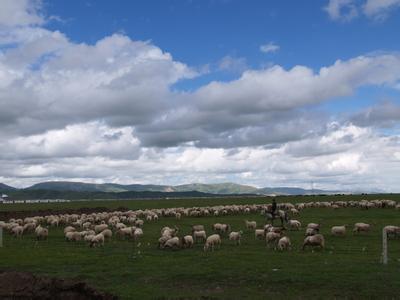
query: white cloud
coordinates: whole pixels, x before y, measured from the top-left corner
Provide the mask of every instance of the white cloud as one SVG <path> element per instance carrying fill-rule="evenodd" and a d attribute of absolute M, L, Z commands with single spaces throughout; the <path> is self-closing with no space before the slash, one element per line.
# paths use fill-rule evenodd
<path fill-rule="evenodd" d="M 390 12 L 390 11 L 400 7 L 400 0 L 367 0 L 363 7 L 363 10 L 366 16 L 381 20 L 386 18 Z"/>
<path fill-rule="evenodd" d="M 260 47 L 260 51 L 264 53 L 272 53 L 277 52 L 280 48 L 281 47 L 273 42 L 269 42 L 268 44 L 261 45 Z"/>
<path fill-rule="evenodd" d="M 39 13 L 41 6 L 41 0 L 2 0 L 0 8 L 0 27 L 5 26 L 9 27 L 13 26 L 36 25 L 44 23 L 44 19 Z"/>
<path fill-rule="evenodd" d="M 329 1 L 328 5 L 323 9 L 329 14 L 330 18 L 334 20 L 349 21 L 353 19 L 358 16 L 358 10 L 357 8 L 354 0 L 329 0 Z"/>

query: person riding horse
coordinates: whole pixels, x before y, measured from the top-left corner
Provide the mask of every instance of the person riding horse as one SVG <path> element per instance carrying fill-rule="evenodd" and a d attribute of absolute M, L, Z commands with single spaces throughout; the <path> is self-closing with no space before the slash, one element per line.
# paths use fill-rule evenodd
<path fill-rule="evenodd" d="M 282 210 L 277 210 L 277 204 L 275 199 L 273 199 L 272 204 L 266 212 L 266 222 L 271 221 L 272 226 L 273 224 L 274 219 L 275 219 L 279 218 L 281 222 L 281 225 L 284 229 L 284 223 L 288 221 L 288 216 L 286 211 Z"/>

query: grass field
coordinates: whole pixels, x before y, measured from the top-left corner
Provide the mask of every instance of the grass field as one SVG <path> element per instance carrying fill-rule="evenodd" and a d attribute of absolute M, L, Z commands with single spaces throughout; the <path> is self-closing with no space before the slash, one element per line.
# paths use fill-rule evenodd
<path fill-rule="evenodd" d="M 3 246 L 0 250 L 0 269 L 26 271 L 63 278 L 76 278 L 81 279 L 102 290 L 108 291 L 125 299 L 185 299 L 189 298 L 232 299 L 308 299 L 312 298 L 325 299 L 343 298 L 352 299 L 400 299 L 400 239 L 389 241 L 389 263 L 386 267 L 381 264 L 381 228 L 386 225 L 400 225 L 400 211 L 392 209 L 379 209 L 361 210 L 357 208 L 343 208 L 338 210 L 310 208 L 303 211 L 298 218 L 303 224 L 322 221 L 322 231 L 326 239 L 326 249 L 321 251 L 300 250 L 305 231 L 287 233 L 293 244 L 293 251 L 281 252 L 267 249 L 263 241 L 255 240 L 253 231 L 245 231 L 244 219 L 256 220 L 261 228 L 265 220 L 259 214 L 193 218 L 185 217 L 180 220 L 162 218 L 157 222 L 145 223 L 143 229 L 145 234 L 138 246 L 131 241 L 111 240 L 102 248 L 91 249 L 84 243 L 67 243 L 63 236 L 63 228 L 50 228 L 49 241 L 35 242 L 32 236 L 25 236 L 21 239 L 15 239 L 4 233 Z M 221 248 L 212 253 L 203 253 L 203 245 L 198 244 L 192 249 L 165 251 L 155 248 L 162 226 L 179 226 L 181 234 L 189 233 L 191 224 L 204 224 L 211 234 L 211 224 L 216 222 L 229 223 L 233 230 L 244 230 L 242 246 L 236 246 L 224 236 Z M 128 201 L 89 203 L 37 204 L 26 207 L 20 204 L 7 206 L 10 210 L 32 209 L 75 208 L 85 206 L 142 208 L 169 207 L 237 203 L 262 203 L 266 199 L 256 198 L 241 199 L 214 199 L 190 200 Z M 350 229 L 346 237 L 331 237 L 329 233 L 332 225 L 353 224 L 357 222 L 373 223 L 373 230 L 368 234 L 353 235 Z M 284 199 L 295 203 L 297 197 Z M 323 197 L 323 200 L 341 199 Z"/>

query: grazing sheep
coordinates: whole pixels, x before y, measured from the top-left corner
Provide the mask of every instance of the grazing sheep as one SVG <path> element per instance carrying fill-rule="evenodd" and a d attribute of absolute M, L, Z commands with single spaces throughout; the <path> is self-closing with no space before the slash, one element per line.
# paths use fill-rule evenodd
<path fill-rule="evenodd" d="M 311 236 L 307 236 L 304 240 L 302 248 L 303 251 L 305 248 L 305 246 L 320 247 L 322 250 L 325 246 L 325 243 L 324 238 L 322 234 L 318 234 Z"/>
<path fill-rule="evenodd" d="M 110 229 L 106 229 L 101 232 L 103 235 L 105 239 L 111 239 L 112 235 L 112 231 Z"/>
<path fill-rule="evenodd" d="M 290 211 L 293 216 L 298 216 L 299 214 L 299 210 L 295 209 L 296 208 L 291 208 Z"/>
<path fill-rule="evenodd" d="M 297 220 L 289 220 L 288 223 L 289 229 L 292 230 L 300 230 L 301 226 L 301 223 Z"/>
<path fill-rule="evenodd" d="M 48 237 L 48 229 L 40 226 L 40 225 L 35 229 L 36 239 L 39 240 L 46 240 Z"/>
<path fill-rule="evenodd" d="M 214 251 L 214 247 L 217 246 L 219 246 L 220 248 L 221 240 L 220 235 L 218 234 L 214 234 L 208 237 L 204 246 L 204 251 L 208 251 L 211 247 L 211 251 Z"/>
<path fill-rule="evenodd" d="M 217 223 L 212 226 L 213 230 L 218 232 L 222 234 L 223 233 L 228 233 L 226 232 L 230 231 L 230 225 L 226 224 Z"/>
<path fill-rule="evenodd" d="M 194 244 L 194 240 L 192 236 L 191 235 L 187 235 L 183 237 L 181 243 L 182 241 L 182 246 L 185 248 L 192 248 Z"/>
<path fill-rule="evenodd" d="M 142 227 L 144 225 L 144 221 L 139 219 L 135 221 L 135 226 L 138 227 Z"/>
<path fill-rule="evenodd" d="M 256 238 L 261 239 L 259 238 L 263 239 L 265 235 L 265 230 L 263 229 L 256 229 L 255 232 L 255 238 L 258 239 Z"/>
<path fill-rule="evenodd" d="M 65 239 L 70 242 L 71 241 L 80 241 L 82 238 L 82 234 L 81 236 L 80 232 L 67 232 L 65 235 Z"/>
<path fill-rule="evenodd" d="M 25 233 L 34 232 L 34 231 L 36 227 L 36 223 L 32 223 L 34 222 L 30 223 L 26 223 L 23 227 L 23 231 L 24 235 Z"/>
<path fill-rule="evenodd" d="M 204 225 L 192 225 L 192 235 L 193 233 L 193 232 L 198 231 L 203 231 L 205 230 Z"/>
<path fill-rule="evenodd" d="M 105 230 L 106 229 L 108 229 L 108 225 L 106 224 L 99 224 L 101 225 L 96 225 L 94 228 L 95 233 L 97 234 Z"/>
<path fill-rule="evenodd" d="M 207 241 L 205 240 L 207 239 L 206 232 L 203 230 L 199 231 L 194 231 L 193 233 L 193 237 L 196 242 L 199 240 L 203 241 Z"/>
<path fill-rule="evenodd" d="M 143 230 L 140 228 L 136 228 L 133 233 L 133 236 L 134 240 L 138 240 L 142 235 L 143 237 Z"/>
<path fill-rule="evenodd" d="M 180 240 L 178 237 L 172 237 L 166 241 L 162 247 L 162 249 L 168 248 L 175 249 L 179 249 L 181 245 Z"/>
<path fill-rule="evenodd" d="M 313 223 L 309 223 L 307 226 L 307 228 L 310 228 L 314 229 L 319 232 L 320 226 L 320 224 Z"/>
<path fill-rule="evenodd" d="M 135 228 L 129 227 L 125 227 L 127 228 L 123 228 L 119 229 L 116 233 L 116 236 L 122 239 L 126 238 L 124 237 L 129 237 L 133 236 L 133 231 L 134 233 Z"/>
<path fill-rule="evenodd" d="M 163 248 L 165 243 L 171 238 L 173 237 L 164 235 L 162 236 L 158 239 L 158 248 L 162 249 Z"/>
<path fill-rule="evenodd" d="M 100 233 L 96 235 L 90 240 L 90 247 L 94 247 L 98 245 L 104 246 L 104 235 L 101 233 Z"/>
<path fill-rule="evenodd" d="M 266 237 L 266 243 L 268 247 L 272 244 L 276 244 L 279 239 L 281 236 L 281 234 L 273 232 L 267 232 Z"/>
<path fill-rule="evenodd" d="M 333 226 L 331 229 L 331 234 L 334 236 L 344 236 L 346 233 L 346 227 L 345 225 L 343 226 Z"/>
<path fill-rule="evenodd" d="M 395 237 L 400 236 L 400 228 L 399 226 L 387 225 L 389 226 L 385 226 L 384 229 L 386 232 L 388 237 Z"/>
<path fill-rule="evenodd" d="M 370 231 L 371 226 L 370 224 L 362 223 L 356 223 L 354 226 L 353 233 L 355 233 L 366 232 L 366 233 Z"/>
<path fill-rule="evenodd" d="M 285 236 L 281 238 L 280 238 L 278 242 L 278 249 L 282 251 L 285 250 L 290 250 L 291 246 L 291 243 L 289 237 Z"/>
<path fill-rule="evenodd" d="M 74 232 L 77 230 L 75 228 L 71 226 L 67 226 L 64 230 L 64 234 L 66 234 L 68 232 Z"/>
<path fill-rule="evenodd" d="M 90 243 L 95 236 L 95 234 L 92 234 L 84 236 L 84 241 Z"/>
<path fill-rule="evenodd" d="M 255 230 L 257 226 L 257 225 L 256 221 L 251 221 L 245 220 L 245 224 L 247 229 Z"/>
<path fill-rule="evenodd" d="M 313 236 L 317 234 L 318 234 L 318 230 L 317 230 L 313 228 L 306 228 L 305 236 Z"/>
<path fill-rule="evenodd" d="M 240 245 L 241 241 L 241 239 L 242 231 L 237 232 L 233 232 L 233 230 L 229 235 L 229 240 L 235 241 L 237 245 Z"/>
<path fill-rule="evenodd" d="M 23 226 L 18 225 L 14 227 L 11 230 L 12 235 L 14 235 L 14 237 L 18 237 L 22 236 L 24 228 Z"/>

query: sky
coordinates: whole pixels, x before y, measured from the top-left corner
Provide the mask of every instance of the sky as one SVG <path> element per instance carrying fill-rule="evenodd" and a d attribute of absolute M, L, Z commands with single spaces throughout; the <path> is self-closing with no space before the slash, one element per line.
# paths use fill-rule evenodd
<path fill-rule="evenodd" d="M 398 35 L 400 24 L 400 0 L 351 0 L 269 1 L 211 0 L 119 1 L 0 0 L 0 182 L 18 187 L 25 187 L 42 181 L 61 180 L 100 183 L 148 183 L 173 185 L 196 182 L 205 183 L 233 182 L 261 187 L 285 186 L 356 191 L 400 192 L 400 41 Z"/>

